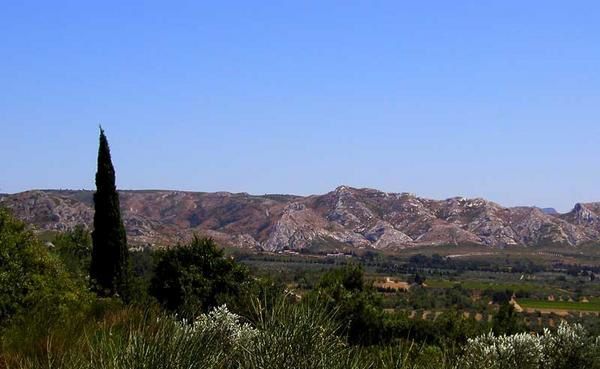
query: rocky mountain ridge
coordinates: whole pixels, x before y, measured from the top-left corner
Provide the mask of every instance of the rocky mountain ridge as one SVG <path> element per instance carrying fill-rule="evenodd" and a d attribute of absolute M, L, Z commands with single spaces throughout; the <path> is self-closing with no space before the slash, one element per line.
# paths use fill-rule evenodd
<path fill-rule="evenodd" d="M 504 207 L 481 198 L 469 199 L 457 197 L 444 200 L 430 200 L 406 193 L 387 193 L 376 190 L 342 186 L 324 195 L 301 196 L 287 195 L 266 195 L 260 196 L 222 192 L 211 193 L 155 190 L 121 191 L 120 195 L 124 221 L 132 245 L 168 246 L 186 240 L 196 233 L 212 237 L 226 245 L 267 250 L 300 249 L 317 244 L 341 245 L 360 248 L 388 249 L 441 244 L 480 244 L 492 247 L 553 245 L 557 244 L 571 246 L 600 239 L 600 203 L 576 204 L 571 212 L 563 214 L 548 212 L 536 207 Z M 12 209 L 16 216 L 32 224 L 39 230 L 65 230 L 80 224 L 90 227 L 93 219 L 93 191 L 47 190 L 37 190 L 0 196 L 0 205 Z"/>

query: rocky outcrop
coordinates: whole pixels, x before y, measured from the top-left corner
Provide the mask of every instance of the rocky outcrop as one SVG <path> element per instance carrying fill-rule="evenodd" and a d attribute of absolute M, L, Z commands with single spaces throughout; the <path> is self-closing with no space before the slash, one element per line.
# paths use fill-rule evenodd
<path fill-rule="evenodd" d="M 244 193 L 208 193 L 173 191 L 120 191 L 124 221 L 131 244 L 171 245 L 188 239 L 195 233 L 211 236 L 221 243 L 240 247 L 273 250 L 306 248 L 317 244 L 332 243 L 349 247 L 384 249 L 403 248 L 418 245 L 453 244 L 479 244 L 494 247 L 556 245 L 572 246 L 600 239 L 600 203 L 576 204 L 571 213 L 559 214 L 534 207 L 521 207 L 507 208 L 483 199 L 452 198 L 444 200 L 424 199 L 408 193 L 387 193 L 371 189 L 361 189 L 341 186 L 330 193 L 311 196 L 273 195 L 255 196 Z M 41 230 L 65 230 L 81 224 L 91 227 L 93 216 L 92 192 L 44 190 L 0 196 L 0 205 L 10 207 L 16 215 Z"/>

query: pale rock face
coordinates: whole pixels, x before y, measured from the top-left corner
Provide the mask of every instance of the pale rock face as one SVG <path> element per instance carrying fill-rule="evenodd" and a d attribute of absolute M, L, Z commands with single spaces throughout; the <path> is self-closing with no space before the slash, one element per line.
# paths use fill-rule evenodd
<path fill-rule="evenodd" d="M 521 207 L 507 208 L 483 199 L 452 198 L 444 200 L 423 199 L 409 193 L 385 193 L 380 191 L 342 186 L 327 194 L 304 197 L 289 195 L 273 195 L 255 196 L 244 193 L 200 193 L 177 191 L 121 191 L 120 196 L 124 221 L 131 245 L 169 246 L 186 240 L 197 234 L 213 237 L 221 244 L 276 251 L 284 248 L 303 249 L 316 243 L 331 242 L 349 247 L 383 249 L 403 248 L 421 245 L 456 244 L 474 243 L 494 247 L 517 246 L 531 247 L 550 244 L 575 245 L 600 239 L 600 203 L 576 204 L 571 212 L 564 214 L 550 214 L 534 207 Z M 93 220 L 92 191 L 65 191 L 45 190 L 0 196 L 0 206 L 7 206 L 20 218 L 33 225 L 39 230 L 66 230 L 81 224 L 91 227 Z"/>
<path fill-rule="evenodd" d="M 340 186 L 334 191 L 337 198 L 333 211 L 329 214 L 328 219 L 331 221 L 336 222 L 345 227 L 355 228 L 362 227 L 365 222 L 369 222 L 375 219 L 374 214 L 362 203 L 356 200 L 351 190 L 345 186 Z"/>
<path fill-rule="evenodd" d="M 580 225 L 593 224 L 598 222 L 599 216 L 589 207 L 593 207 L 593 205 L 590 206 L 585 204 L 577 203 L 572 211 L 574 223 Z"/>
<path fill-rule="evenodd" d="M 310 209 L 307 209 L 305 205 L 301 203 L 295 202 L 288 205 L 284 210 L 282 215 L 276 224 L 273 231 L 264 244 L 264 249 L 273 251 L 288 247 L 291 249 L 302 249 L 310 246 L 312 242 L 320 234 L 319 231 L 323 224 L 318 217 L 315 217 Z"/>
<path fill-rule="evenodd" d="M 10 208 L 21 219 L 28 223 L 39 225 L 44 229 L 62 231 L 73 228 L 79 224 L 89 225 L 93 220 L 93 209 L 81 202 L 70 199 L 59 199 L 44 191 L 31 191 L 29 192 L 6 196 L 1 199 L 0 205 L 4 204 Z"/>
<path fill-rule="evenodd" d="M 436 220 L 429 230 L 421 235 L 416 239 L 417 243 L 434 244 L 451 244 L 482 243 L 480 238 L 456 225 L 446 223 Z"/>
<path fill-rule="evenodd" d="M 370 242 L 375 249 L 382 249 L 394 246 L 401 246 L 409 244 L 413 241 L 409 236 L 396 229 L 390 224 L 384 221 L 379 221 L 364 234 L 366 240 Z"/>

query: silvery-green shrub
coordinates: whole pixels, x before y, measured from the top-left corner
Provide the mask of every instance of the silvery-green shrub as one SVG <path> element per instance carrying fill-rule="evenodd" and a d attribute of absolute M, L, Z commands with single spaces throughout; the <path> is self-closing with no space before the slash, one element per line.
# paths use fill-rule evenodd
<path fill-rule="evenodd" d="M 461 359 L 461 366 L 466 369 L 477 369 L 481 368 L 498 369 L 590 369 L 600 368 L 600 337 L 591 337 L 580 324 L 569 325 L 566 321 L 561 323 L 556 331 L 544 330 L 542 335 L 524 333 L 496 336 L 491 333 L 473 339 L 469 339 Z"/>

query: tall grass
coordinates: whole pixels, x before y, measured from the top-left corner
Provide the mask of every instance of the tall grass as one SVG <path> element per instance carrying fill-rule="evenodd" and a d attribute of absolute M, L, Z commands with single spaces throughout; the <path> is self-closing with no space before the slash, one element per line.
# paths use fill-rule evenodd
<path fill-rule="evenodd" d="M 95 326 L 86 328 L 69 350 L 65 351 L 63 347 L 57 350 L 54 346 L 52 336 L 48 336 L 46 341 L 47 347 L 45 356 L 17 352 L 5 357 L 4 364 L 6 368 L 27 369 L 127 369 L 177 369 L 181 368 L 194 369 L 224 368 L 227 360 L 220 337 L 213 330 L 195 329 L 194 325 L 180 322 L 167 316 L 160 316 L 131 309 L 124 309 L 116 316 L 112 314 Z"/>
<path fill-rule="evenodd" d="M 440 369 L 518 368 L 535 369 L 600 368 L 600 338 L 589 336 L 581 326 L 561 325 L 557 331 L 538 336 L 523 334 L 508 336 L 485 335 L 469 340 L 463 349 L 443 348 L 402 341 L 394 345 L 356 348 L 348 345 L 332 312 L 318 305 L 292 302 L 283 299 L 265 306 L 257 303 L 247 321 L 222 306 L 189 322 L 159 313 L 131 308 L 123 308 L 107 313 L 98 321 L 86 321 L 78 335 L 71 327 L 67 330 L 74 336 L 65 341 L 64 334 L 49 334 L 38 351 L 10 346 L 2 350 L 0 367 L 10 369 L 234 369 Z"/>
<path fill-rule="evenodd" d="M 220 344 L 219 337 L 212 332 L 185 326 L 171 319 L 159 319 L 152 322 L 147 321 L 137 326 L 130 327 L 125 335 L 113 334 L 111 329 L 100 331 L 97 336 L 89 338 L 88 351 L 87 355 L 78 357 L 74 368 L 119 369 L 160 369 L 177 369 L 182 368 L 197 369 L 222 368 L 227 358 Z M 87 362 L 82 364 L 82 359 Z"/>
<path fill-rule="evenodd" d="M 331 312 L 318 305 L 289 303 L 282 299 L 274 303 L 272 307 L 268 309 L 257 305 L 255 311 L 254 324 L 258 332 L 249 346 L 243 350 L 239 368 L 247 369 L 282 369 L 286 368 L 305 369 L 341 369 L 368 368 L 365 364 L 360 362 L 358 358 L 338 334 L 340 329 Z"/>
<path fill-rule="evenodd" d="M 404 341 L 395 345 L 383 346 L 376 346 L 367 348 L 357 349 L 356 354 L 361 362 L 365 363 L 369 368 L 376 369 L 452 369 L 457 368 L 457 357 L 455 351 L 451 349 L 419 344 L 409 341 Z"/>

